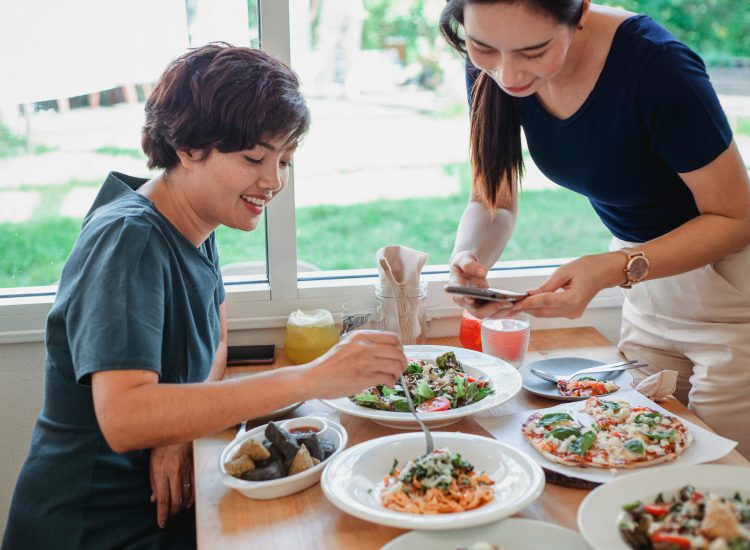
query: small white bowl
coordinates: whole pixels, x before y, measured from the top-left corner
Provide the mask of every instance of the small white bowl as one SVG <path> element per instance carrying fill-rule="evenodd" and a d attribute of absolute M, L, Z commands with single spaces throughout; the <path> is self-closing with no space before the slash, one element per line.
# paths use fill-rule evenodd
<path fill-rule="evenodd" d="M 317 416 L 308 416 L 306 417 L 299 417 L 293 418 L 279 422 L 278 425 L 288 431 L 290 431 L 296 428 L 313 428 L 316 435 L 321 436 L 328 428 L 328 422 L 324 418 Z"/>
<path fill-rule="evenodd" d="M 311 426 L 324 423 L 324 432 L 320 435 L 321 439 L 329 442 L 334 445 L 335 449 L 334 453 L 324 461 L 317 465 L 294 475 L 267 481 L 248 481 L 231 476 L 226 472 L 225 465 L 229 458 L 234 455 L 242 444 L 250 439 L 254 439 L 261 443 L 265 438 L 266 425 L 259 426 L 237 437 L 225 447 L 219 459 L 219 468 L 222 475 L 222 481 L 226 487 L 236 490 L 248 498 L 263 500 L 283 497 L 303 490 L 319 482 L 323 470 L 333 457 L 337 455 L 347 446 L 348 436 L 344 427 L 340 424 L 331 420 L 326 421 L 316 417 L 300 417 L 300 425 Z M 280 424 L 286 429 L 294 426 L 288 426 L 287 421 Z"/>

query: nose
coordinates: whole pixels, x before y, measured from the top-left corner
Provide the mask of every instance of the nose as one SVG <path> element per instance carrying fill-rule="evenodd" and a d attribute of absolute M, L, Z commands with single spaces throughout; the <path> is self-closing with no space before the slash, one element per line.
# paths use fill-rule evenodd
<path fill-rule="evenodd" d="M 525 75 L 518 61 L 514 60 L 512 55 L 506 55 L 500 54 L 496 63 L 489 71 L 490 76 L 500 85 L 507 88 L 512 88 L 521 86 L 525 84 Z"/>
<path fill-rule="evenodd" d="M 266 163 L 260 177 L 259 184 L 262 188 L 270 190 L 273 193 L 280 191 L 283 187 L 285 182 L 279 166 L 273 163 Z"/>

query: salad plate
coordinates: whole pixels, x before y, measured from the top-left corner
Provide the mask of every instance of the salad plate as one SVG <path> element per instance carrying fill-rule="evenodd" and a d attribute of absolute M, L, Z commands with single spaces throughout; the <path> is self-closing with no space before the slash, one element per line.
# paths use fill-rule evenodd
<path fill-rule="evenodd" d="M 436 358 L 452 351 L 468 376 L 476 379 L 487 378 L 493 392 L 480 400 L 470 404 L 453 408 L 428 412 L 418 410 L 421 419 L 431 428 L 443 427 L 458 422 L 468 416 L 491 409 L 504 403 L 514 397 L 521 389 L 522 379 L 517 369 L 506 362 L 492 356 L 471 350 L 448 346 L 426 345 L 408 345 L 403 348 L 408 359 L 417 361 L 422 360 L 435 363 Z M 343 413 L 371 420 L 387 427 L 399 429 L 414 430 L 421 429 L 409 411 L 400 412 L 370 408 L 357 404 L 347 396 L 333 400 L 322 400 L 323 403 Z"/>
<path fill-rule="evenodd" d="M 589 550 L 589 546 L 580 534 L 572 530 L 542 521 L 517 518 L 510 518 L 484 526 L 437 532 L 425 531 L 413 531 L 402 535 L 383 546 L 381 550 L 454 550 L 458 547 L 466 547 L 479 542 L 494 544 L 501 548 L 517 550 L 537 550 L 544 548 L 559 550 Z"/>
<path fill-rule="evenodd" d="M 330 502 L 344 512 L 364 520 L 383 525 L 407 529 L 447 530 L 487 524 L 512 515 L 536 500 L 543 490 L 545 482 L 542 469 L 526 454 L 493 438 L 453 432 L 433 432 L 436 449 L 448 449 L 473 465 L 476 472 L 484 472 L 494 483 L 492 500 L 474 509 L 452 513 L 424 514 L 402 512 L 387 508 L 381 503 L 380 496 L 384 489 L 384 477 L 388 475 L 397 460 L 401 468 L 424 453 L 424 436 L 420 433 L 404 433 L 373 439 L 350 448 L 332 458 L 321 479 L 321 487 Z"/>
<path fill-rule="evenodd" d="M 618 525 L 623 513 L 623 506 L 639 501 L 646 503 L 653 502 L 661 492 L 667 501 L 684 486 L 690 484 L 700 493 L 713 493 L 717 495 L 730 498 L 737 492 L 745 499 L 750 498 L 750 468 L 740 466 L 720 465 L 703 465 L 673 466 L 636 472 L 600 486 L 586 496 L 579 508 L 577 518 L 578 527 L 587 542 L 594 548 L 605 548 L 609 550 L 631 550 L 620 534 Z"/>
<path fill-rule="evenodd" d="M 582 397 L 566 396 L 561 394 L 556 384 L 543 379 L 530 372 L 533 368 L 556 375 L 569 375 L 581 369 L 603 365 L 606 362 L 580 357 L 552 357 L 527 363 L 518 369 L 522 379 L 522 385 L 525 390 L 542 397 L 560 401 L 575 401 L 584 400 L 589 397 Z M 602 381 L 607 380 L 613 381 L 621 390 L 629 387 L 632 382 L 632 376 L 626 371 L 617 371 L 615 372 L 594 374 L 589 376 Z"/>

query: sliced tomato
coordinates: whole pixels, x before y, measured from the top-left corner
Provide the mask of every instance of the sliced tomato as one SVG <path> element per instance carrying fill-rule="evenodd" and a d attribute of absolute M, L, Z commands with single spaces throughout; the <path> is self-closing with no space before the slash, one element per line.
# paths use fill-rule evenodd
<path fill-rule="evenodd" d="M 691 542 L 689 538 L 683 536 L 672 534 L 665 533 L 657 531 L 650 535 L 652 542 L 656 543 L 660 542 L 667 543 L 671 544 L 679 548 L 690 549 L 691 547 Z"/>
<path fill-rule="evenodd" d="M 449 399 L 443 396 L 438 396 L 422 403 L 415 408 L 423 412 L 434 412 L 439 411 L 451 409 L 450 408 L 451 403 Z"/>
<path fill-rule="evenodd" d="M 665 504 L 649 504 L 644 506 L 644 510 L 648 513 L 656 517 L 660 517 L 665 515 L 669 512 L 670 506 Z"/>
<path fill-rule="evenodd" d="M 701 493 L 697 492 L 696 492 L 691 496 L 691 500 L 693 503 L 697 503 L 703 499 L 704 497 Z"/>

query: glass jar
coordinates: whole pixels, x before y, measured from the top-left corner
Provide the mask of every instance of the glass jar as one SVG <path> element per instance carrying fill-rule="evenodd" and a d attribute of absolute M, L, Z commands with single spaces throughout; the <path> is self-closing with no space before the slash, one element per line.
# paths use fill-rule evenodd
<path fill-rule="evenodd" d="M 339 341 L 339 334 L 330 311 L 323 309 L 318 309 L 309 311 L 297 310 L 289 315 L 285 334 L 284 347 L 285 353 L 292 363 L 299 364 L 308 362 L 322 355 Z"/>
<path fill-rule="evenodd" d="M 382 308 L 384 320 L 385 330 L 396 333 L 401 339 L 403 344 L 422 344 L 426 339 L 427 326 L 426 317 L 426 310 L 427 282 L 422 281 L 418 286 L 395 288 L 389 285 L 376 284 L 375 291 L 376 297 Z"/>

